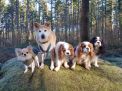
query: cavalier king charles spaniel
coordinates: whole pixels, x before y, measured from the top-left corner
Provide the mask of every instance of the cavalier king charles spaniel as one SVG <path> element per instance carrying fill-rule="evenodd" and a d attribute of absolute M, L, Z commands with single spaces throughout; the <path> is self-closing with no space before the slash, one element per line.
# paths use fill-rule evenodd
<path fill-rule="evenodd" d="M 66 42 L 58 42 L 55 47 L 55 49 L 54 47 L 51 51 L 51 64 L 50 69 L 52 70 L 59 71 L 62 64 L 64 64 L 65 69 L 66 68 L 69 68 L 68 62 L 71 62 L 74 57 L 74 49 L 72 45 Z"/>
<path fill-rule="evenodd" d="M 94 51 L 93 44 L 87 41 L 86 41 L 79 43 L 80 44 L 76 47 L 75 52 L 75 57 L 76 61 L 74 63 L 71 68 L 74 69 L 76 64 L 76 63 L 81 65 L 84 64 L 86 69 L 90 70 L 91 66 L 92 62 L 93 63 L 95 67 L 99 67 L 97 60 L 97 56 L 96 56 Z"/>
<path fill-rule="evenodd" d="M 100 37 L 95 37 L 90 40 L 90 41 L 93 45 L 96 55 L 99 56 L 105 52 L 105 49 L 103 41 Z"/>

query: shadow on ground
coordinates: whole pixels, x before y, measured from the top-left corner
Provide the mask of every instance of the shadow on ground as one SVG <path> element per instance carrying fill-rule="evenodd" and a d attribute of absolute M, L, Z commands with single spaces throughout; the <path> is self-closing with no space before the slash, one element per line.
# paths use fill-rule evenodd
<path fill-rule="evenodd" d="M 23 64 L 15 58 L 14 58 L 10 60 L 9 60 L 3 64 L 3 65 L 0 71 L 0 91 L 121 91 L 122 89 L 122 69 L 113 65 L 112 64 L 100 59 L 99 62 L 100 67 L 98 68 L 92 67 L 91 71 L 89 71 L 80 66 L 77 66 L 75 70 L 65 69 L 63 66 L 59 72 L 56 72 L 49 70 L 49 61 L 51 60 L 46 60 L 46 64 L 44 69 L 43 70 L 36 68 L 36 69 L 33 75 L 32 75 L 30 71 L 25 74 L 23 74 L 24 68 Z"/>

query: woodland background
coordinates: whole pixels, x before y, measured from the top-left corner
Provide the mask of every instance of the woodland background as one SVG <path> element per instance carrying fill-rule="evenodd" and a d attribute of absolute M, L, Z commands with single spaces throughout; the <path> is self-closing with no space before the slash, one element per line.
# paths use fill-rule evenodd
<path fill-rule="evenodd" d="M 41 22 L 39 23 L 51 22 L 52 28 L 52 30 L 56 32 L 57 37 L 57 41 L 66 41 L 72 43 L 74 46 L 78 44 L 78 42 L 85 40 L 88 40 L 95 36 L 101 36 L 105 44 L 107 50 L 114 50 L 112 51 L 118 50 L 116 51 L 121 50 L 122 46 L 122 0 L 0 0 L 0 44 L 1 60 L 5 59 L 5 58 L 9 58 L 9 55 L 14 55 L 13 51 L 15 47 L 22 47 L 31 44 L 31 45 L 35 45 L 36 44 L 33 36 L 33 29 L 29 26 L 34 22 Z M 8 55 L 7 57 L 3 56 Z"/>

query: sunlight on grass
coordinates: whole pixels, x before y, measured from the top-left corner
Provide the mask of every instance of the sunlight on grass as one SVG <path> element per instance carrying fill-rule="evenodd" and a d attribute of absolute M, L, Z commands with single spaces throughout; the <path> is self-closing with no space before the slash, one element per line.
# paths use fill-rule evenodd
<path fill-rule="evenodd" d="M 118 67 L 114 66 L 109 63 L 107 63 L 100 61 L 100 67 L 98 68 L 92 67 L 91 71 L 89 71 L 80 66 L 77 66 L 75 70 L 66 69 L 63 67 L 60 68 L 62 69 L 58 72 L 53 71 L 49 70 L 49 65 L 48 67 L 49 61 L 48 59 L 46 62 L 46 64 L 45 69 L 41 70 L 36 68 L 35 72 L 32 76 L 31 72 L 29 72 L 25 74 L 23 74 L 23 70 L 24 70 L 23 66 L 20 62 L 15 59 L 12 59 L 7 62 L 6 62 L 2 68 L 1 72 L 3 72 L 3 76 L 0 80 L 0 91 L 29 91 L 27 90 L 32 91 L 121 91 L 122 87 L 122 69 Z"/>

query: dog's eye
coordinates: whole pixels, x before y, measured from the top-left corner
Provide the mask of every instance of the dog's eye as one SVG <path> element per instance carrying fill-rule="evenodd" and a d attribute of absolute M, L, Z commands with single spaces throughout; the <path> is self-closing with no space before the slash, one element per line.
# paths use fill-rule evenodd
<path fill-rule="evenodd" d="M 22 54 L 23 56 L 23 53 Z"/>
<path fill-rule="evenodd" d="M 26 52 L 27 54 L 29 53 L 27 52 Z"/>
<path fill-rule="evenodd" d="M 38 31 L 41 32 L 41 30 Z"/>
<path fill-rule="evenodd" d="M 45 33 L 47 30 L 44 30 Z"/>
<path fill-rule="evenodd" d="M 83 48 L 87 46 L 83 45 Z"/>
<path fill-rule="evenodd" d="M 63 51 L 65 52 L 67 50 L 64 49 Z"/>

